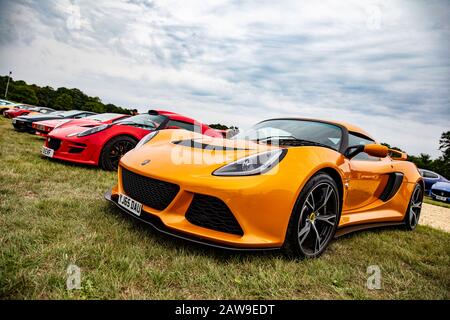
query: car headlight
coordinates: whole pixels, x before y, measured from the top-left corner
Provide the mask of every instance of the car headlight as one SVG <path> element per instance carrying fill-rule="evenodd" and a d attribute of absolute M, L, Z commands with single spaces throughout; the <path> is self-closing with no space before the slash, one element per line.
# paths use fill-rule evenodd
<path fill-rule="evenodd" d="M 155 137 L 158 133 L 158 131 L 153 131 L 142 138 L 135 147 L 134 149 L 137 149 L 141 147 Z"/>
<path fill-rule="evenodd" d="M 233 162 L 226 165 L 214 171 L 212 175 L 221 176 L 243 176 L 256 175 L 261 174 L 266 172 L 275 166 L 283 159 L 287 152 L 287 149 L 278 149 L 245 157 Z"/>
<path fill-rule="evenodd" d="M 67 137 L 78 136 L 78 137 L 82 137 L 96 133 L 102 131 L 112 126 L 109 124 L 102 124 L 104 125 L 97 126 L 86 130 L 78 133 L 74 133 L 67 135 Z"/>

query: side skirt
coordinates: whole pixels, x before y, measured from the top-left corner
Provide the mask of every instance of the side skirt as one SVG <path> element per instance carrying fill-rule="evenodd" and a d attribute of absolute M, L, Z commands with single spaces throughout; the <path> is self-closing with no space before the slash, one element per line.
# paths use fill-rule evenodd
<path fill-rule="evenodd" d="M 350 233 L 368 229 L 384 227 L 395 226 L 399 226 L 405 224 L 402 222 L 384 222 L 380 223 L 371 223 L 355 225 L 341 228 L 337 229 L 336 233 L 335 234 L 335 238 L 337 238 Z"/>

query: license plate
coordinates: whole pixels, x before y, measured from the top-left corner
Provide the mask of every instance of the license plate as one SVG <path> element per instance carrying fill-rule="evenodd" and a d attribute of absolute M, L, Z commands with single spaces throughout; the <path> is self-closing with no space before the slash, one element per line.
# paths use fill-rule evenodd
<path fill-rule="evenodd" d="M 119 199 L 118 204 L 123 207 L 125 208 L 134 214 L 138 216 L 140 216 L 142 208 L 143 205 L 135 200 L 125 195 L 121 194 L 119 194 Z"/>
<path fill-rule="evenodd" d="M 46 147 L 44 145 L 41 152 L 43 156 L 44 154 L 44 156 L 52 158 L 54 154 L 54 150 Z"/>
<path fill-rule="evenodd" d="M 436 194 L 436 199 L 441 201 L 445 201 L 448 199 L 446 197 L 438 196 Z"/>
<path fill-rule="evenodd" d="M 17 119 L 13 118 L 12 121 L 12 122 L 14 125 L 17 121 Z"/>
<path fill-rule="evenodd" d="M 36 129 L 37 127 L 37 130 L 44 131 L 45 127 L 46 126 L 41 125 L 37 125 Z"/>

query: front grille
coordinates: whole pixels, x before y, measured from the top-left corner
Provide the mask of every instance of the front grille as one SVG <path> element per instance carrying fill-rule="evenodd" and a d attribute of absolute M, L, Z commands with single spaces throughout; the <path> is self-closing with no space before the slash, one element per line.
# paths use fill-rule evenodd
<path fill-rule="evenodd" d="M 69 149 L 69 153 L 75 154 L 79 154 L 83 152 L 84 150 L 84 148 L 74 147 L 70 147 Z"/>
<path fill-rule="evenodd" d="M 445 197 L 450 197 L 450 192 L 442 190 L 433 189 L 432 192 L 435 195 Z"/>
<path fill-rule="evenodd" d="M 243 235 L 243 231 L 233 214 L 226 204 L 220 199 L 210 196 L 198 194 L 195 194 L 188 210 L 185 216 L 188 221 L 192 224 L 222 232 L 239 235 Z"/>
<path fill-rule="evenodd" d="M 125 192 L 128 195 L 132 198 L 152 208 L 159 210 L 164 210 L 174 199 L 180 189 L 178 185 L 143 176 L 130 171 L 122 167 L 121 169 L 122 175 L 122 185 Z"/>
<path fill-rule="evenodd" d="M 61 140 L 52 138 L 48 138 L 47 144 L 49 148 L 55 150 L 55 151 L 58 150 L 61 144 Z"/>
<path fill-rule="evenodd" d="M 23 130 L 27 129 L 27 124 L 24 122 L 18 120 L 17 119 L 15 123 L 13 123 L 14 128 Z"/>

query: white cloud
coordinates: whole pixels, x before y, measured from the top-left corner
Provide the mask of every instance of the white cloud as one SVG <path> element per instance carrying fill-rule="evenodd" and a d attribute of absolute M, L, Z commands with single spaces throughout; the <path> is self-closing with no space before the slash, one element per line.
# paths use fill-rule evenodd
<path fill-rule="evenodd" d="M 16 78 L 44 85 L 77 87 L 89 94 L 101 97 L 105 101 L 128 107 L 137 107 L 142 111 L 149 107 L 163 107 L 194 116 L 204 121 L 246 127 L 259 120 L 271 117 L 288 116 L 313 117 L 351 122 L 365 128 L 378 139 L 401 147 L 414 154 L 425 152 L 437 157 L 439 134 L 448 129 L 450 109 L 450 7 L 446 1 L 429 3 L 398 1 L 270 1 L 144 1 L 128 1 L 2 2 L 0 10 L 0 75 L 12 69 Z"/>

